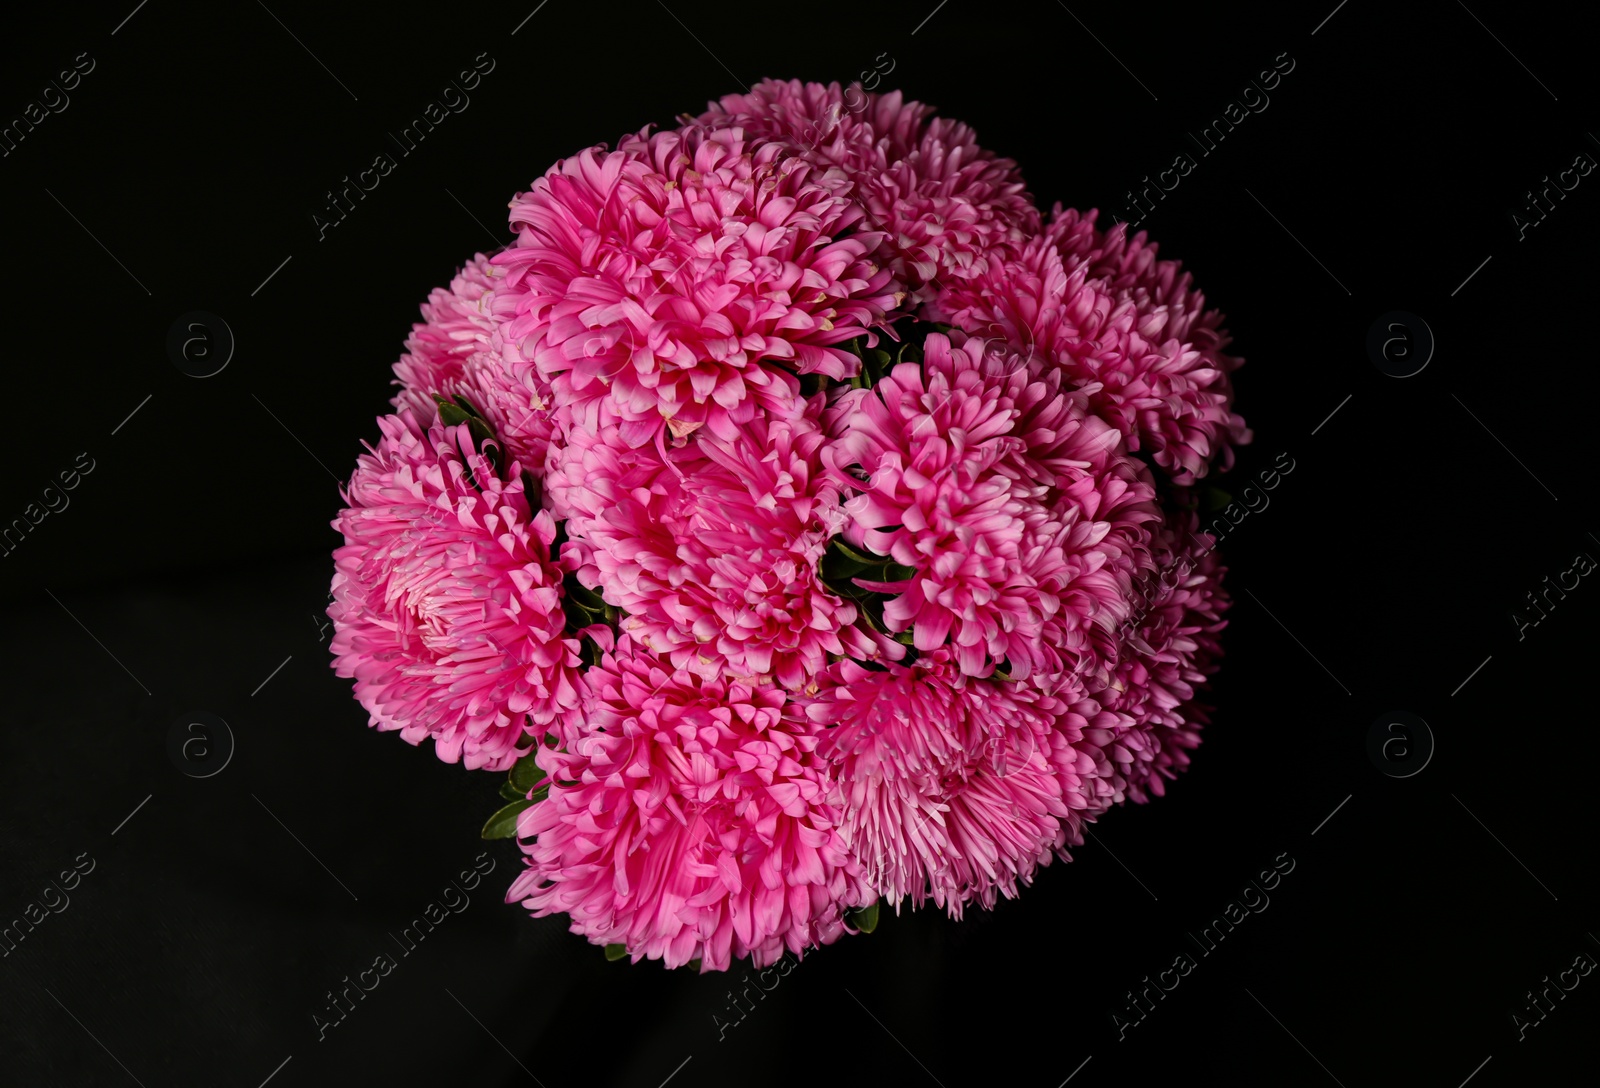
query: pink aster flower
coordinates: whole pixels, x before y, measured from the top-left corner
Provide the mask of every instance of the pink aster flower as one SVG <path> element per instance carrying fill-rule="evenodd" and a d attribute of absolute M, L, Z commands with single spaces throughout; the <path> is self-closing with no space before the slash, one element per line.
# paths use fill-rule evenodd
<path fill-rule="evenodd" d="M 911 631 L 916 650 L 928 652 L 949 642 L 964 674 L 988 677 L 1004 661 L 1015 679 L 1059 674 L 1071 659 L 1096 674 L 1112 631 L 1122 619 L 1133 574 L 1150 563 L 1143 525 L 1157 517 L 1152 486 L 1125 457 L 1112 461 L 1104 430 L 1083 423 L 1042 370 L 991 358 L 982 340 L 928 335 L 923 364 L 900 364 L 873 388 L 845 392 L 829 412 L 829 429 L 835 440 L 823 455 L 833 480 L 858 492 L 845 502 L 847 540 L 906 569 L 898 582 L 856 584 L 892 596 L 883 609 L 890 632 Z M 1029 457 L 1030 442 L 1041 454 Z"/>
<path fill-rule="evenodd" d="M 1072 676 L 1057 686 L 1054 746 L 1050 767 L 1060 785 L 1064 800 L 1074 812 L 1069 831 L 1078 832 L 1083 824 L 1094 822 L 1101 814 L 1127 799 L 1127 783 L 1115 758 L 1118 753 L 1110 751 L 1120 730 L 1125 731 L 1136 724 L 1127 714 L 1107 709 L 1099 696 L 1087 692 L 1082 677 Z M 1059 856 L 1070 858 L 1066 846 L 1080 845 L 1083 837 L 1079 833 L 1056 847 Z"/>
<path fill-rule="evenodd" d="M 792 691 L 804 686 L 832 655 L 872 653 L 854 623 L 857 609 L 825 589 L 817 570 L 828 541 L 846 522 L 835 486 L 820 482 L 821 397 L 792 418 L 755 419 L 730 440 L 704 434 L 663 461 L 654 448 L 629 449 L 617 442 L 614 427 L 595 436 L 576 431 L 558 461 L 551 489 L 565 511 L 580 580 L 603 591 L 605 600 L 626 610 L 620 628 L 679 667 L 710 681 L 723 676 L 760 683 L 770 677 Z"/>
<path fill-rule="evenodd" d="M 414 326 L 407 340 L 406 353 L 394 367 L 399 391 L 391 402 L 398 408 L 410 408 L 423 423 L 433 420 L 437 409 L 433 397 L 464 398 L 488 420 L 511 457 L 537 477 L 541 475 L 555 437 L 552 394 L 547 381 L 513 344 L 505 341 L 501 329 L 516 302 L 499 294 L 505 280 L 490 258 L 479 253 L 460 269 L 448 288 L 436 288 L 422 307 L 424 321 Z"/>
<path fill-rule="evenodd" d="M 436 410 L 433 394 L 448 392 L 461 377 L 468 358 L 486 348 L 494 331 L 493 301 L 498 282 L 492 259 L 479 252 L 458 271 L 447 288 L 435 288 L 421 307 L 423 322 L 414 325 L 406 341 L 406 352 L 393 367 L 400 390 L 391 402 L 396 409 L 411 408 L 423 422 L 431 419 Z"/>
<path fill-rule="evenodd" d="M 1145 415 L 1141 420 L 1151 449 L 1172 451 L 1168 459 L 1181 467 L 1176 480 L 1182 485 L 1204 475 L 1213 460 L 1220 472 L 1232 466 L 1235 446 L 1247 444 L 1253 436 L 1233 407 L 1233 393 L 1230 376 L 1244 361 L 1223 351 L 1230 342 L 1220 310 L 1206 308 L 1204 295 L 1193 288 L 1191 274 L 1181 270 L 1181 262 L 1157 259 L 1157 246 L 1141 231 L 1129 239 L 1126 224 L 1119 223 L 1103 233 L 1095 227 L 1096 211 L 1082 213 L 1056 205 L 1047 234 L 1055 244 L 1069 273 L 1081 266 L 1101 290 L 1119 303 L 1130 304 L 1138 316 L 1134 326 L 1146 345 L 1155 348 L 1160 360 L 1149 359 L 1149 369 L 1166 384 L 1151 383 L 1181 403 L 1178 410 Z"/>
<path fill-rule="evenodd" d="M 1173 306 L 1157 302 L 1145 285 L 1119 286 L 1129 275 L 1114 281 L 1096 274 L 1112 270 L 1099 249 L 1081 257 L 1066 247 L 1085 245 L 1092 236 L 1071 211 L 1058 217 L 1047 235 L 1030 242 L 1019 257 L 994 270 L 947 288 L 930 307 L 931 314 L 980 336 L 1003 336 L 1021 352 L 1043 355 L 1062 368 L 1067 379 L 1088 393 L 1091 410 L 1115 424 L 1133 451 L 1145 451 L 1180 484 L 1204 474 L 1213 461 L 1231 465 L 1232 445 L 1249 439 L 1241 418 L 1231 410 L 1232 395 L 1226 373 L 1235 364 L 1218 355 L 1220 314 L 1180 315 Z M 1168 268 L 1165 279 L 1150 279 L 1150 289 L 1180 294 Z"/>
<path fill-rule="evenodd" d="M 855 88 L 849 98 L 837 82 L 826 84 L 768 79 L 756 84 L 750 91 L 725 95 L 698 118 L 684 117 L 685 122 L 715 128 L 738 126 L 749 139 L 782 144 L 790 151 L 825 166 L 838 166 L 854 179 L 885 164 L 885 151 L 879 148 L 879 132 L 861 106 L 864 93 Z M 907 114 L 908 125 L 914 126 L 917 119 Z"/>
<path fill-rule="evenodd" d="M 863 195 L 870 219 L 884 224 L 892 233 L 895 254 L 905 267 L 891 266 L 902 280 L 912 287 L 913 306 L 935 297 L 945 284 L 983 276 L 994 264 L 1016 255 L 1041 226 L 1040 214 L 1027 192 L 1016 164 L 979 147 L 969 126 L 943 118 L 932 118 L 906 154 L 863 184 Z"/>
<path fill-rule="evenodd" d="M 1066 843 L 1082 841 L 1056 765 L 1074 761 L 1066 737 L 1052 726 L 1058 703 L 1022 682 L 972 679 L 961 674 L 948 647 L 919 658 L 913 665 L 866 670 L 852 661 L 838 662 L 819 679 L 817 694 L 804 704 L 808 722 L 827 731 L 819 751 L 828 761 L 840 815 L 840 834 L 870 884 L 896 907 L 908 897 L 915 908 L 929 898 L 958 919 L 968 901 L 992 908 L 1000 894 L 1010 897 Z"/>
<path fill-rule="evenodd" d="M 899 91 L 868 95 L 858 87 L 766 80 L 745 94 L 726 95 L 698 120 L 702 124 L 739 125 L 750 134 L 780 143 L 815 162 L 841 168 L 857 185 L 870 228 L 886 232 L 894 276 L 909 287 L 913 307 L 937 294 L 941 280 L 959 280 L 982 274 L 991 262 L 1015 255 L 1042 228 L 1041 216 L 1026 190 L 1016 163 L 979 147 L 971 128 L 962 123 L 934 116 L 932 107 L 904 99 Z"/>
<path fill-rule="evenodd" d="M 561 604 L 561 569 L 548 557 L 556 526 L 547 513 L 531 513 L 515 463 L 502 479 L 486 456 L 475 447 L 467 425 L 425 424 L 410 408 L 378 420 L 382 439 L 361 457 L 344 496 L 347 506 L 333 524 L 347 541 L 335 554 L 332 650 L 338 675 L 355 680 L 355 694 L 379 730 L 396 730 L 412 745 L 432 736 L 439 758 L 471 767 L 503 770 L 516 760 L 521 739 L 577 705 L 578 641 L 564 636 L 566 621 Z"/>
<path fill-rule="evenodd" d="M 858 361 L 839 344 L 877 325 L 900 300 L 899 288 L 882 264 L 880 233 L 864 229 L 861 210 L 843 171 L 823 170 L 773 144 L 751 144 L 738 128 L 714 130 L 690 126 L 681 131 L 629 136 L 615 152 L 593 147 L 559 163 L 512 203 L 511 221 L 519 243 L 498 258 L 517 308 L 504 333 L 544 374 L 577 425 L 596 431 L 599 401 L 608 400 L 621 422 L 620 432 L 627 445 L 662 444 L 664 428 L 679 438 L 705 426 L 720 439 L 732 439 L 763 407 L 784 415 L 799 389 L 789 371 L 843 377 Z"/>
<path fill-rule="evenodd" d="M 1187 751 L 1196 747 L 1209 712 L 1196 695 L 1214 670 L 1222 652 L 1218 635 L 1227 623 L 1222 617 L 1231 603 L 1221 584 L 1223 573 L 1211 536 L 1199 531 L 1199 518 L 1186 510 L 1161 526 L 1154 549 L 1158 569 L 1141 582 L 1134 597 L 1134 613 L 1123 625 L 1124 646 L 1111 683 L 1100 695 L 1107 710 L 1124 716 L 1127 722 L 1116 727 L 1108 749 L 1130 797 L 1138 803 L 1165 793 L 1164 779 L 1171 779 L 1190 762 Z"/>
<path fill-rule="evenodd" d="M 562 444 L 561 416 L 549 383 L 531 360 L 524 358 L 516 344 L 506 342 L 502 326 L 497 325 L 485 348 L 467 357 L 460 377 L 446 386 L 446 394 L 461 397 L 480 411 L 506 449 L 509 458 L 516 461 L 537 480 L 542 478 Z M 506 308 L 503 302 L 496 303 L 502 313 Z"/>
<path fill-rule="evenodd" d="M 542 747 L 537 758 L 553 782 L 547 799 L 522 812 L 517 830 L 528 866 L 508 891 L 507 901 L 520 900 L 537 916 L 566 911 L 573 930 L 597 944 L 623 944 L 634 960 L 659 958 L 670 968 L 701 958 L 703 971 L 726 970 L 734 959 L 749 955 L 758 967 L 833 941 L 845 932 L 843 912 L 873 898 L 842 846 L 816 752 L 816 732 L 784 712 L 786 697 L 779 688 L 708 679 L 675 670 L 625 635 L 584 675 L 583 728 L 569 733 L 564 751 Z"/>

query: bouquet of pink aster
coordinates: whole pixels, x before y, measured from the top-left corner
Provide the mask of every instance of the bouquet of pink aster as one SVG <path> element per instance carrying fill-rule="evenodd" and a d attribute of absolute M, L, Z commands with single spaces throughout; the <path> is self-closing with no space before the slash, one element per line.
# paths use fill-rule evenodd
<path fill-rule="evenodd" d="M 514 241 L 471 260 L 427 301 L 396 368 L 399 390 L 345 490 L 333 586 L 334 663 L 376 726 L 473 769 L 510 773 L 485 837 L 516 837 L 527 863 L 506 894 L 540 916 L 559 912 L 607 954 L 722 971 L 743 956 L 762 966 L 876 925 L 878 902 L 991 907 L 1082 841 L 1084 825 L 1127 798 L 1142 803 L 1188 762 L 1208 713 L 1198 694 L 1215 667 L 1227 601 L 1211 536 L 1200 530 L 1195 484 L 1250 437 L 1233 404 L 1221 317 L 1151 243 L 1061 206 L 1042 217 L 1013 163 L 977 146 L 970 129 L 894 94 L 770 80 L 668 130 L 647 129 L 561 160 L 509 204 Z"/>

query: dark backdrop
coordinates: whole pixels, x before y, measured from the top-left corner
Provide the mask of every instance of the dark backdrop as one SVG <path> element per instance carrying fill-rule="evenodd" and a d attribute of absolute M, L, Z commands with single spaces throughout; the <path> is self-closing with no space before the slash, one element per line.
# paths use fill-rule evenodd
<path fill-rule="evenodd" d="M 1526 230 L 1511 217 L 1581 154 L 1600 155 L 1590 41 L 1567 16 L 1500 1 L 1235 7 L 1073 3 L 822 5 L 688 3 L 372 6 L 124 1 L 8 12 L 0 119 L 38 118 L 1 160 L 8 454 L 0 482 L 0 521 L 66 498 L 0 560 L 6 616 L 0 921 L 44 916 L 0 961 L 0 1080 L 27 1085 L 617 1084 L 1143 1084 L 1181 1075 L 1202 1083 L 1506 1085 L 1586 1082 L 1600 977 L 1559 973 L 1600 948 L 1594 881 L 1592 633 L 1600 598 L 1574 557 L 1600 554 L 1592 497 L 1595 243 L 1600 176 L 1580 177 Z M 729 978 L 611 962 L 552 920 L 500 903 L 519 860 L 514 844 L 476 839 L 497 784 L 374 731 L 328 664 L 325 606 L 336 489 L 389 395 L 389 370 L 421 299 L 467 256 L 500 240 L 506 201 L 559 156 L 677 114 L 768 75 L 843 82 L 893 63 L 885 82 L 973 124 L 985 144 L 1019 159 L 1038 199 L 1121 212 L 1129 189 L 1188 151 L 1197 163 L 1142 224 L 1228 314 L 1242 356 L 1238 403 L 1257 433 L 1235 477 L 1251 478 L 1286 452 L 1296 467 L 1223 544 L 1236 601 L 1207 740 L 1166 799 L 1109 813 L 1072 864 L 1050 866 L 1023 897 L 955 923 L 929 910 L 809 956 L 727 1030 Z M 237 343 L 225 370 L 203 380 L 179 371 L 166 346 L 175 319 L 194 310 L 222 317 Z M 464 107 L 405 157 L 390 139 L 474 60 L 487 69 Z M 1437 346 L 1420 374 L 1386 376 L 1366 347 L 1373 321 L 1393 310 L 1416 351 L 1430 328 Z M 399 165 L 325 238 L 313 222 L 331 189 L 386 151 Z M 1191 139 L 1273 63 L 1290 71 L 1210 155 Z M 409 955 L 396 941 L 480 856 L 488 877 Z M 328 995 L 386 951 L 399 966 L 320 1039 Z M 1206 956 L 1194 940 L 1255 878 L 1271 897 Z M 1187 951 L 1199 964 L 1138 1020 L 1126 997 Z M 204 759 L 181 730 L 202 711 L 228 723 Z M 1373 759 L 1368 736 L 1391 721 L 1412 723 Z M 1540 1020 L 1525 995 L 1561 982 Z M 1544 620 L 1522 603 L 1551 579 Z"/>

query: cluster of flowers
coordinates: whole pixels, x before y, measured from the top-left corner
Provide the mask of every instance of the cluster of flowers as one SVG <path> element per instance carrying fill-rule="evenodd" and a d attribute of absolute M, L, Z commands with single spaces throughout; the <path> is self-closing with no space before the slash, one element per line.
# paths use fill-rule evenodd
<path fill-rule="evenodd" d="M 1227 601 L 1211 539 L 1199 531 L 1193 485 L 1250 437 L 1233 403 L 1221 316 L 1147 240 L 1058 205 L 1046 219 L 1027 194 L 1015 163 L 976 146 L 971 130 L 893 92 L 846 110 L 840 86 L 767 81 L 665 131 L 646 130 L 560 161 L 509 204 L 513 239 L 432 293 L 396 367 L 398 393 L 346 488 L 333 584 L 334 655 L 373 724 L 476 770 L 513 771 L 524 869 L 507 894 L 539 915 L 565 911 L 575 932 L 631 956 L 719 971 L 747 955 L 760 967 L 837 939 L 879 902 L 991 907 L 1083 840 L 1083 825 L 1127 798 L 1143 802 L 1187 763 L 1207 713 L 1196 694 L 1215 667 Z"/>

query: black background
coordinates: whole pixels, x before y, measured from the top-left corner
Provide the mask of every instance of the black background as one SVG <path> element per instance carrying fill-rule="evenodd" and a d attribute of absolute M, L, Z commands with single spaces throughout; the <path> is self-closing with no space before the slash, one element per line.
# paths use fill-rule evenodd
<path fill-rule="evenodd" d="M 1586 178 L 1522 239 L 1509 214 L 1581 152 L 1600 157 L 1591 40 L 1568 17 L 1495 0 L 1250 9 L 1096 3 L 859 5 L 633 4 L 441 5 L 331 9 L 297 0 L 219 5 L 128 0 L 117 7 L 55 4 L 8 16 L 0 112 L 12 119 L 81 53 L 95 60 L 70 100 L 0 161 L 5 253 L 3 354 L 11 444 L 0 481 L 0 522 L 17 517 L 84 451 L 95 468 L 0 565 L 6 613 L 0 922 L 13 919 L 82 854 L 94 869 L 0 964 L 0 1081 L 32 1085 L 484 1084 L 493 1085 L 1018 1084 L 1209 1083 L 1462 1085 L 1588 1084 L 1600 975 L 1589 976 L 1519 1041 L 1523 994 L 1600 947 L 1594 880 L 1593 626 L 1600 594 L 1587 577 L 1519 640 L 1512 609 L 1600 543 L 1593 507 L 1594 253 L 1600 174 Z M 1127 189 L 1187 150 L 1199 164 L 1142 224 L 1230 316 L 1239 406 L 1257 433 L 1235 476 L 1250 478 L 1286 451 L 1296 467 L 1223 545 L 1235 599 L 1206 742 L 1165 799 L 1108 813 L 1071 865 L 1051 865 L 1022 897 L 955 923 L 931 911 L 901 915 L 809 957 L 719 1039 L 731 978 L 608 961 L 563 926 L 500 902 L 520 860 L 514 844 L 477 839 L 499 777 L 469 773 L 375 731 L 330 667 L 323 621 L 337 487 L 389 397 L 389 368 L 424 296 L 473 252 L 502 242 L 505 202 L 561 155 L 691 110 L 767 75 L 844 82 L 893 60 L 886 82 L 974 125 L 983 144 L 1019 160 L 1038 200 L 1121 211 Z M 329 189 L 365 167 L 455 74 L 485 52 L 495 62 L 470 99 L 321 241 L 312 222 Z M 1427 369 L 1403 380 L 1381 374 L 1364 346 L 1373 319 L 1396 308 L 1423 316 L 1438 340 Z M 238 341 L 227 369 L 201 381 L 178 371 L 164 347 L 173 319 L 195 309 L 223 316 Z M 1425 718 L 1437 747 L 1420 773 L 1393 778 L 1367 757 L 1368 727 L 1392 710 Z M 225 719 L 236 747 L 221 772 L 194 779 L 168 756 L 169 731 L 199 710 Z M 1204 959 L 1188 940 L 1280 854 L 1295 861 L 1269 902 Z M 1294 62 L 1264 109 L 1203 158 L 1188 139 L 1283 53 Z M 467 906 L 401 959 L 395 935 L 483 851 L 495 867 Z M 1112 1022 L 1128 991 L 1188 950 L 1200 964 L 1123 1040 Z M 399 966 L 321 1041 L 325 994 L 386 951 Z"/>

